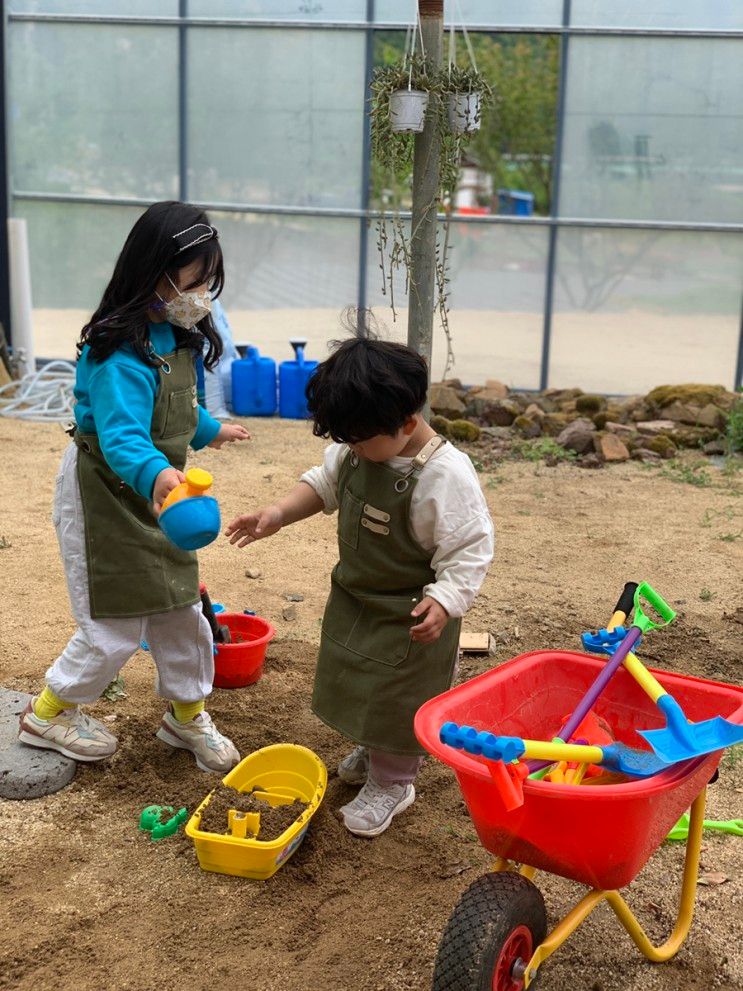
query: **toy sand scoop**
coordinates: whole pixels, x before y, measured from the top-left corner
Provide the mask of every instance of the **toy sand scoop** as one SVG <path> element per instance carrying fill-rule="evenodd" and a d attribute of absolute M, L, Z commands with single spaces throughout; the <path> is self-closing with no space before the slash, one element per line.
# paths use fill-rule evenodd
<path fill-rule="evenodd" d="M 651 746 L 659 758 L 669 764 L 687 760 L 743 743 L 743 726 L 727 720 L 720 716 L 695 723 L 690 722 L 676 699 L 668 693 L 633 653 L 627 652 L 623 663 L 627 670 L 658 707 L 666 720 L 666 726 L 660 729 L 638 731 Z M 634 625 L 644 630 L 649 622 L 642 611 L 640 600 L 646 601 L 666 620 L 664 609 L 670 611 L 659 595 L 644 581 L 638 586 L 634 596 Z"/>

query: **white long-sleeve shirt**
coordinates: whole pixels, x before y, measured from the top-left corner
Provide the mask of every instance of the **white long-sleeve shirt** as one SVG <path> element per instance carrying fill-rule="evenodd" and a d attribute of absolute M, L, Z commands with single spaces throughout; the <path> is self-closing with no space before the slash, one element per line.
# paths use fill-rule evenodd
<path fill-rule="evenodd" d="M 431 566 L 435 573 L 435 582 L 424 588 L 424 595 L 432 597 L 442 605 L 452 618 L 462 617 L 471 606 L 484 580 L 494 552 L 494 527 L 476 474 L 469 457 L 448 443 L 438 449 L 417 477 L 411 500 L 410 523 L 413 536 L 425 550 L 432 552 Z M 323 464 L 307 471 L 301 478 L 314 489 L 323 502 L 326 514 L 338 510 L 338 482 L 340 467 L 349 450 L 346 445 L 333 444 L 326 449 Z M 410 470 L 412 458 L 397 457 L 385 463 L 402 474 Z"/>

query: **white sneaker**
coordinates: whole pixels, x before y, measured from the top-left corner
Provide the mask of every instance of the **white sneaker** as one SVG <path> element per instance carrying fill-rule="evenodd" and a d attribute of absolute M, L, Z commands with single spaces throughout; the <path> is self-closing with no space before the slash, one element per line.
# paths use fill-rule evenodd
<path fill-rule="evenodd" d="M 240 760 L 240 755 L 232 741 L 218 732 L 206 710 L 201 712 L 192 720 L 186 723 L 180 723 L 169 710 L 163 716 L 161 725 L 156 734 L 158 738 L 172 747 L 191 751 L 194 755 L 198 766 L 202 771 L 225 773 L 232 769 Z"/>
<path fill-rule="evenodd" d="M 18 739 L 24 744 L 38 748 L 54 750 L 77 761 L 88 762 L 102 760 L 114 754 L 118 746 L 118 740 L 100 722 L 85 714 L 76 706 L 65 709 L 52 719 L 44 720 L 35 715 L 32 700 L 20 717 Z"/>
<path fill-rule="evenodd" d="M 413 785 L 394 784 L 385 788 L 376 784 L 371 778 L 365 783 L 354 800 L 340 809 L 346 828 L 355 835 L 367 837 L 377 836 L 388 828 L 394 816 L 410 806 L 415 801 L 415 790 Z"/>
<path fill-rule="evenodd" d="M 345 782 L 352 785 L 362 785 L 367 781 L 369 769 L 369 752 L 367 748 L 362 746 L 358 746 L 340 762 L 337 772 L 339 778 Z"/>

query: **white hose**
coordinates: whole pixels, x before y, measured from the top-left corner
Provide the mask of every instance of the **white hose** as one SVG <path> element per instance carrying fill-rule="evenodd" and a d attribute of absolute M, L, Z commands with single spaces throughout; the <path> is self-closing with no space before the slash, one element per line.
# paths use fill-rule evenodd
<path fill-rule="evenodd" d="M 57 360 L 46 364 L 40 370 L 26 374 L 23 378 L 0 387 L 0 416 L 15 418 L 39 422 L 67 422 L 74 419 L 73 408 L 73 393 L 76 371 L 74 365 L 67 361 Z"/>

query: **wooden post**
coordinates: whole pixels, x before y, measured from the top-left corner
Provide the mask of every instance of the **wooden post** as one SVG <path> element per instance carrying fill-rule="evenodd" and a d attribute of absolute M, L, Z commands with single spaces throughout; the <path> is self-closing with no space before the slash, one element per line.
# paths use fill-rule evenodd
<path fill-rule="evenodd" d="M 415 136 L 411 239 L 410 249 L 411 255 L 409 298 L 408 344 L 428 361 L 430 376 L 436 272 L 436 235 L 441 143 L 436 120 L 438 97 L 432 97 L 423 132 Z M 418 0 L 423 47 L 430 69 L 435 72 L 442 65 L 443 45 L 444 0 Z"/>

